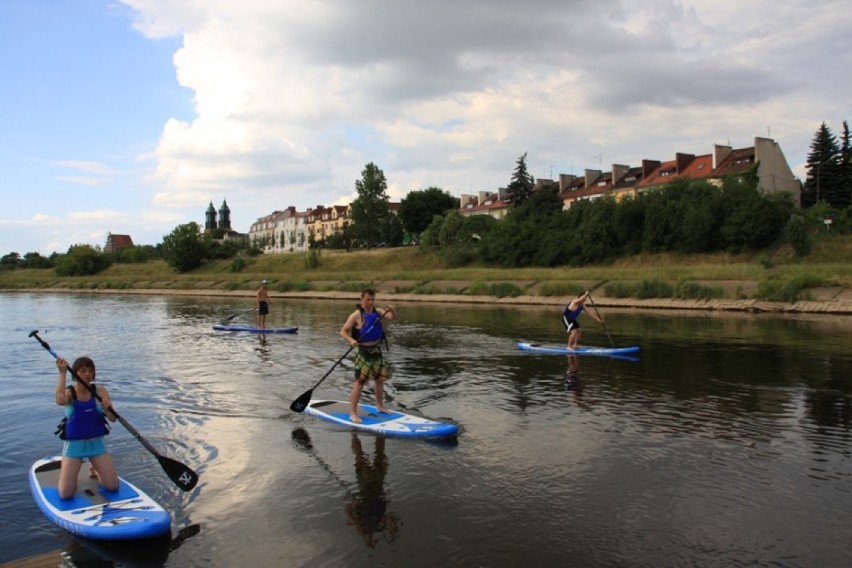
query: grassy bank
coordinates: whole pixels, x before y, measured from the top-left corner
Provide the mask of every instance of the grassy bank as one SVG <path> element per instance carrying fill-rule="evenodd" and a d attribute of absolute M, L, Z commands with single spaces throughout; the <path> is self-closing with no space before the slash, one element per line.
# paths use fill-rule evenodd
<path fill-rule="evenodd" d="M 188 273 L 176 273 L 163 260 L 141 264 L 116 264 L 96 276 L 59 278 L 50 268 L 0 272 L 0 287 L 7 289 L 156 289 L 255 290 L 261 279 L 269 279 L 272 291 L 309 290 L 355 291 L 366 285 L 395 282 L 399 292 L 504 295 L 532 294 L 547 295 L 567 295 L 587 285 L 606 286 L 622 295 L 630 295 L 637 285 L 644 283 L 646 291 L 662 283 L 679 290 L 692 289 L 692 294 L 711 294 L 715 297 L 748 296 L 743 290 L 751 289 L 757 294 L 787 289 L 787 301 L 797 294 L 804 298 L 809 288 L 830 286 L 852 288 L 852 237 L 842 236 L 820 241 L 808 258 L 799 259 L 783 248 L 742 255 L 722 254 L 681 257 L 670 255 L 642 255 L 621 260 L 610 265 L 575 268 L 499 268 L 479 266 L 450 268 L 437 253 L 420 250 L 416 247 L 384 249 L 267 255 L 252 258 L 237 272 L 233 261 L 218 261 Z"/>

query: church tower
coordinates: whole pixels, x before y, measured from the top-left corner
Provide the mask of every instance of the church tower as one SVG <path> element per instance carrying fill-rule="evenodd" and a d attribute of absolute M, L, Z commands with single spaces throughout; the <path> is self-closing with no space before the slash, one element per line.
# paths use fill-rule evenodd
<path fill-rule="evenodd" d="M 207 209 L 206 213 L 205 232 L 212 232 L 217 229 L 216 216 L 216 211 L 211 201 Z"/>
<path fill-rule="evenodd" d="M 218 224 L 219 228 L 227 231 L 231 231 L 230 209 L 224 199 L 219 211 L 219 220 Z"/>

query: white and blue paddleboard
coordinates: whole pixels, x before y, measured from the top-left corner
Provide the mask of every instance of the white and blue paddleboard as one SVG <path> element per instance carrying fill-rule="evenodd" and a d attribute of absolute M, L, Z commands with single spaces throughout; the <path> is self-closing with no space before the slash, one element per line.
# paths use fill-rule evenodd
<path fill-rule="evenodd" d="M 284 333 L 297 333 L 299 327 L 285 327 L 263 328 L 247 325 L 225 324 L 215 324 L 212 329 L 219 331 L 244 332 L 265 334 Z"/>
<path fill-rule="evenodd" d="M 562 346 L 548 346 L 523 342 L 519 342 L 516 347 L 523 351 L 545 354 L 569 355 L 573 354 L 578 355 L 622 356 L 627 356 L 634 355 L 639 352 L 640 346 L 614 347 L 589 347 L 583 346 L 572 349 Z"/>
<path fill-rule="evenodd" d="M 43 513 L 53 522 L 62 528 L 76 535 L 97 540 L 129 540 L 153 538 L 170 532 L 171 520 L 169 513 L 150 497 L 122 478 L 118 491 L 110 491 L 99 485 L 97 479 L 89 477 L 89 466 L 86 462 L 80 469 L 75 496 L 69 499 L 60 499 L 57 488 L 62 456 L 53 456 L 36 461 L 30 469 L 29 482 L 35 501 Z"/>
<path fill-rule="evenodd" d="M 458 425 L 450 423 L 440 422 L 392 410 L 387 413 L 379 412 L 375 406 L 364 404 L 358 404 L 358 415 L 363 423 L 352 422 L 349 417 L 349 402 L 322 400 L 312 400 L 305 409 L 304 412 L 335 423 L 356 429 L 389 436 L 416 438 L 439 438 L 452 437 L 458 435 Z"/>

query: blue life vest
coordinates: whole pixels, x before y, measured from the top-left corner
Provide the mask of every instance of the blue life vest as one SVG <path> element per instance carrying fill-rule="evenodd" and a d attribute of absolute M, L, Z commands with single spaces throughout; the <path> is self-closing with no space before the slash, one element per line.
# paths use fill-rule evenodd
<path fill-rule="evenodd" d="M 359 307 L 363 320 L 362 326 L 359 329 L 353 330 L 358 337 L 354 337 L 361 343 L 366 343 L 381 341 L 385 336 L 380 318 L 380 314 L 375 311 L 368 313 Z"/>
<path fill-rule="evenodd" d="M 109 434 L 109 427 L 98 400 L 94 395 L 87 401 L 83 402 L 77 399 L 74 387 L 68 387 L 73 400 L 71 414 L 62 420 L 57 429 L 57 435 L 64 440 L 76 440 L 96 438 Z M 91 385 L 96 392 L 97 386 Z"/>
<path fill-rule="evenodd" d="M 584 305 L 580 305 L 577 309 L 569 312 L 570 304 L 567 304 L 563 311 L 563 319 L 568 322 L 572 322 L 576 320 L 584 309 Z"/>

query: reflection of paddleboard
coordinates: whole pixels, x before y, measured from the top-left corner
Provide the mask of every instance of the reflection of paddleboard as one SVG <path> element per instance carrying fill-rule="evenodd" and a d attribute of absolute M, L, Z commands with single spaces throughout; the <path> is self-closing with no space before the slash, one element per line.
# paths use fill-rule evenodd
<path fill-rule="evenodd" d="M 299 327 L 287 327 L 265 328 L 259 328 L 255 326 L 230 324 L 215 324 L 212 329 L 219 331 L 247 332 L 254 333 L 297 333 Z"/>
<path fill-rule="evenodd" d="M 60 499 L 57 491 L 61 461 L 61 455 L 37 460 L 30 469 L 29 479 L 32 492 L 38 506 L 50 520 L 71 533 L 88 538 L 102 540 L 127 540 L 149 538 L 162 535 L 170 531 L 171 521 L 169 514 L 156 502 L 136 487 L 121 478 L 118 491 L 112 492 L 99 485 L 96 479 L 89 477 L 89 466 L 85 462 L 80 469 L 75 496 L 69 499 Z"/>
<path fill-rule="evenodd" d="M 581 346 L 571 350 L 566 347 L 556 346 L 547 346 L 539 344 L 535 344 L 519 342 L 517 348 L 524 351 L 546 354 L 554 354 L 567 355 L 571 354 L 580 355 L 594 355 L 611 356 L 626 355 L 638 353 L 640 349 L 640 346 L 616 347 L 589 347 Z"/>
<path fill-rule="evenodd" d="M 458 426 L 454 424 L 438 422 L 428 419 L 392 410 L 388 413 L 380 413 L 374 405 L 358 404 L 358 415 L 364 423 L 354 423 L 349 418 L 349 403 L 340 401 L 312 400 L 304 412 L 332 422 L 361 430 L 389 436 L 426 438 L 433 437 L 450 437 L 458 434 Z"/>

